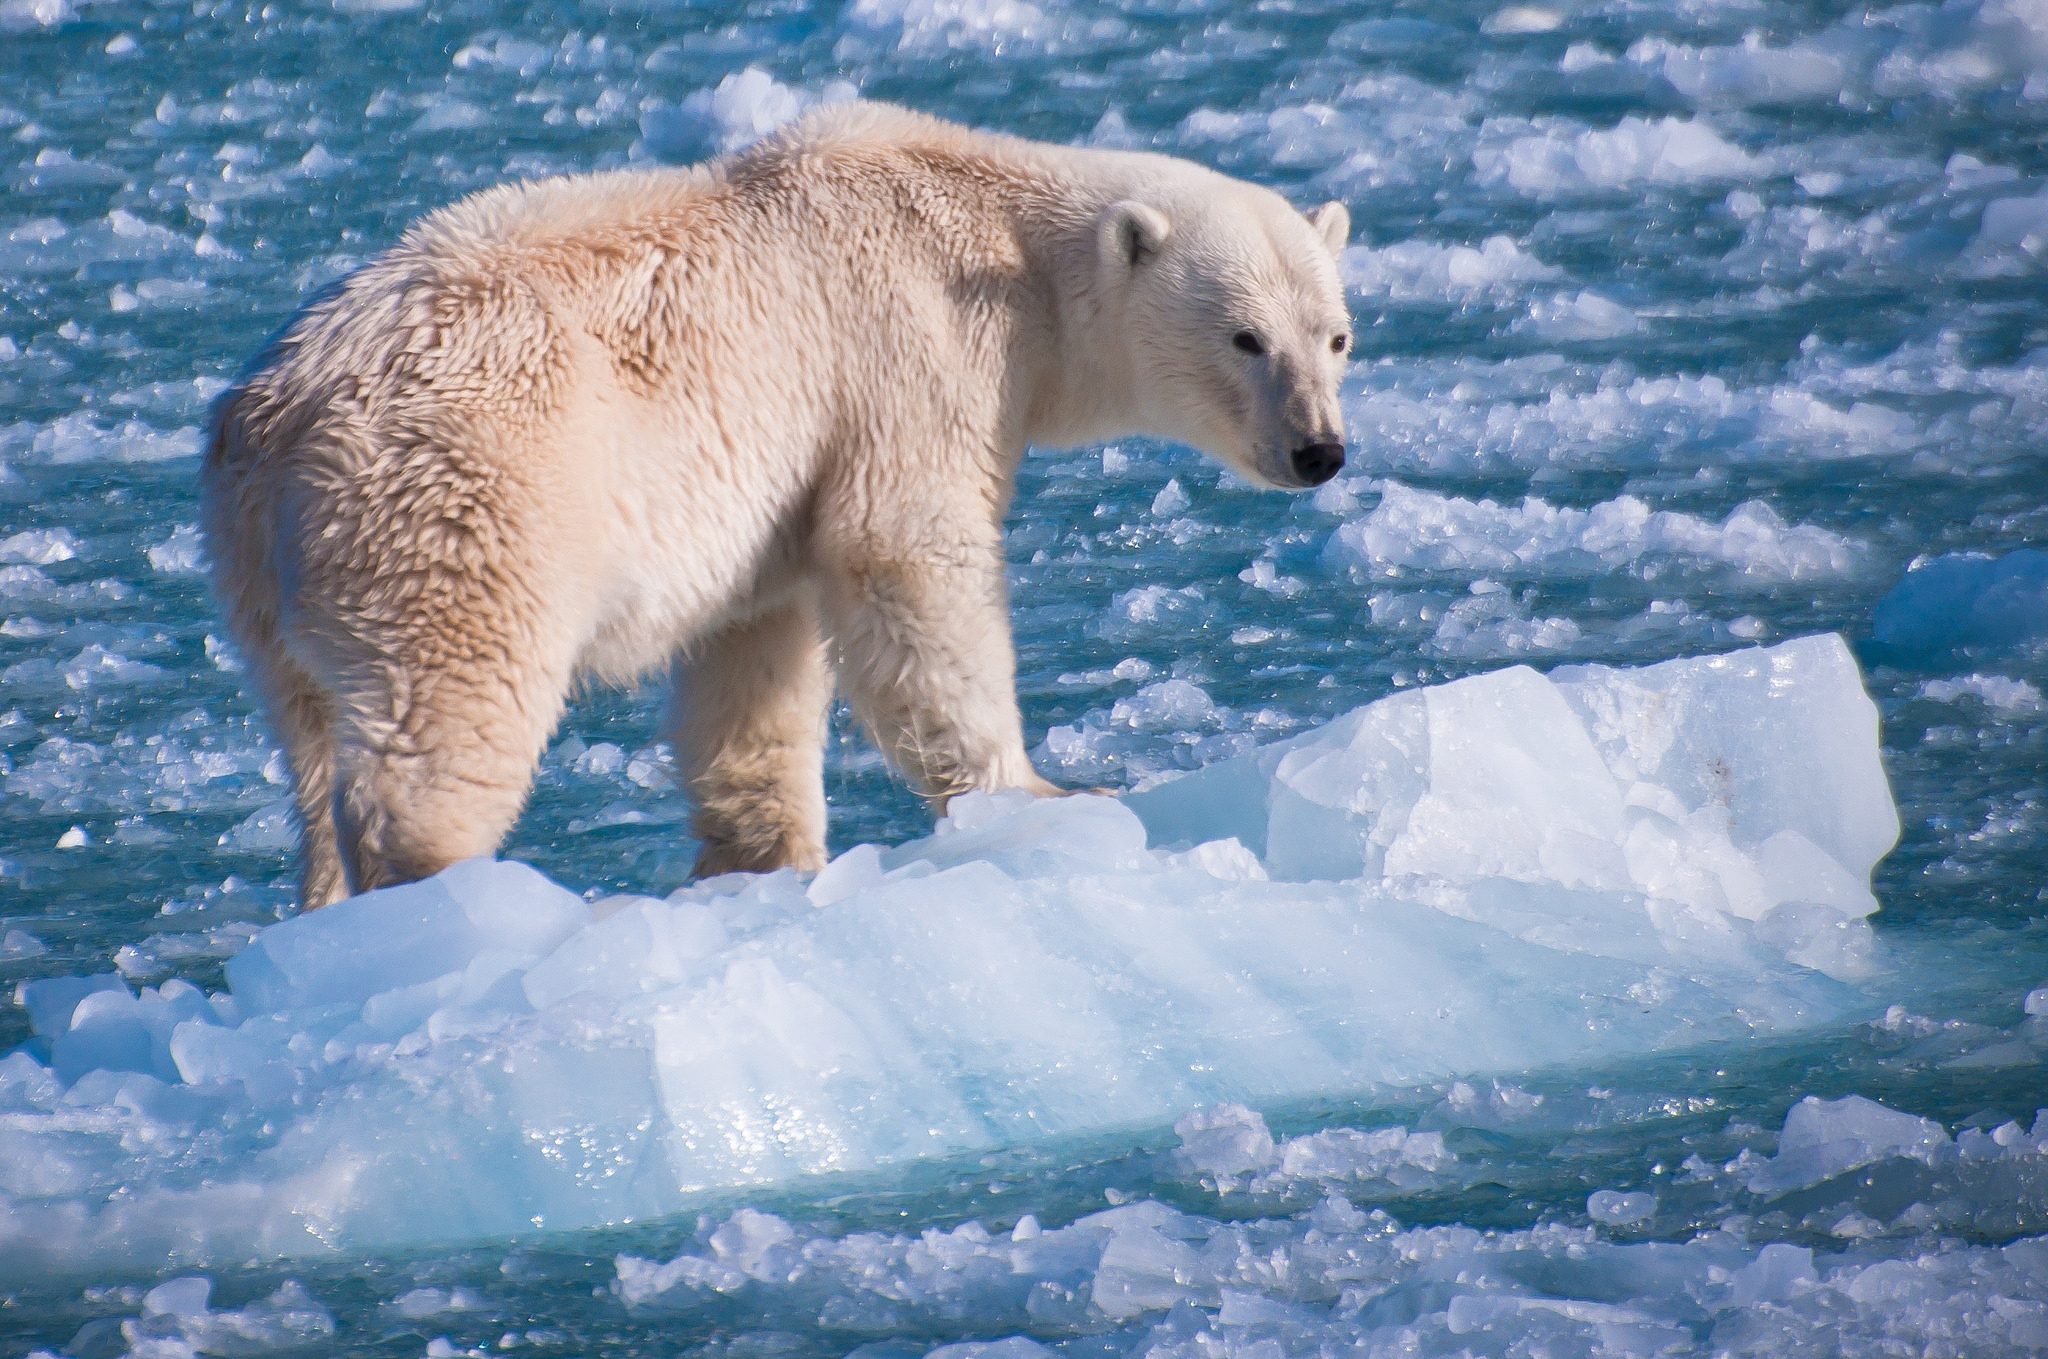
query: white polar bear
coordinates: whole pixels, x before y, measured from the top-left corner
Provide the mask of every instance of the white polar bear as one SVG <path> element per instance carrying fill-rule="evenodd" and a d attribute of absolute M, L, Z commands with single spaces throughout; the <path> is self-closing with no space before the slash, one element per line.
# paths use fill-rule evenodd
<path fill-rule="evenodd" d="M 497 187 L 428 216 L 393 249 L 307 304 L 219 404 L 201 485 L 215 587 L 295 775 L 307 909 L 494 851 L 522 808 L 536 763 L 579 675 L 625 683 L 672 662 L 678 691 L 668 731 L 697 810 L 701 874 L 824 863 L 823 729 L 835 679 L 882 750 L 935 806 L 969 788 L 1058 792 L 1029 766 L 1015 695 L 1001 528 L 1023 449 L 1143 434 L 1194 444 L 1255 485 L 1299 489 L 1333 477 L 1344 457 L 1337 388 L 1351 338 L 1334 256 L 1350 230 L 1341 204 L 1304 217 L 1274 193 L 1168 157 L 1044 145 L 978 133 L 887 106 L 854 104 L 816 114 L 740 155 L 690 170 L 616 173 Z"/>

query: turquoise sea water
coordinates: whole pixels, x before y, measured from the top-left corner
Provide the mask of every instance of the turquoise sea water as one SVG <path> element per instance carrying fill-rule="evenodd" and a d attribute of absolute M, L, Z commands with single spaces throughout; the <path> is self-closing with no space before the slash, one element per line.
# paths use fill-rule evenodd
<path fill-rule="evenodd" d="M 847 5 L 161 4 L 4 0 L 0 42 L 0 982 L 101 973 L 220 989 L 222 963 L 293 907 L 282 767 L 241 687 L 199 574 L 192 483 L 207 403 L 303 294 L 385 247 L 419 213 L 503 179 L 696 158 L 738 146 L 809 101 L 858 93 L 1052 141 L 1157 148 L 1352 211 L 1345 271 L 1357 334 L 1346 477 L 1310 498 L 1251 492 L 1187 450 L 1138 442 L 1027 459 L 1010 525 L 1020 696 L 1041 771 L 1069 785 L 1134 787 L 1300 730 L 1392 692 L 1521 663 L 1635 665 L 1835 630 L 1864 660 L 1903 836 L 1874 874 L 1885 966 L 1850 1021 L 1801 1036 L 1455 1087 L 1352 1091 L 1261 1112 L 1279 1138 L 1394 1127 L 1444 1140 L 1358 1177 L 1341 1211 L 1312 1174 L 1236 1195 L 1165 1125 L 703 1200 L 699 1213 L 590 1233 L 153 1271 L 78 1259 L 0 1279 L 0 1346 L 75 1354 L 526 1349 L 549 1354 L 898 1354 L 1019 1336 L 1078 1353 L 1745 1351 L 1897 1345 L 1968 1355 L 2048 1346 L 2048 1156 L 1953 1152 L 2048 1103 L 2041 1032 L 2021 998 L 2048 979 L 2042 925 L 2048 853 L 2048 575 L 2014 553 L 2048 544 L 2048 12 L 2015 0 L 1865 10 L 1823 5 L 1065 5 L 1008 0 L 857 0 Z M 579 697 L 506 850 L 577 891 L 665 893 L 687 880 L 687 807 L 668 784 L 653 690 Z M 1855 1095 L 1938 1123 L 1954 1154 L 1880 1157 L 1788 1196 L 1679 1167 L 1767 1156 L 1798 1099 Z M 827 763 L 834 849 L 924 834 L 926 815 L 843 719 Z M 80 1192 L 30 1151 L 27 1096 L 1 1086 L 0 1183 L 12 1204 Z M 1087 1214 L 1157 1200 L 1179 1211 L 1144 1270 L 1105 1253 Z M 737 1283 L 653 1287 L 615 1257 L 665 1261 L 683 1252 L 723 1262 Z M 1543 1306 L 1452 1305 L 1454 1276 L 1494 1269 Z M 988 1255 L 1026 1214 L 1073 1257 L 1061 1266 Z M 1945 583 L 1921 612 L 1880 604 L 1918 565 Z M 1603 1264 L 1612 1242 L 1691 1249 L 1659 1277 L 1644 1254 Z M 1588 1209 L 1604 1190 L 1660 1196 L 1653 1218 Z M 149 1289 L 201 1272 L 213 1281 L 209 1312 Z M 19 1008 L 0 1012 L 0 1051 L 31 1037 Z"/>

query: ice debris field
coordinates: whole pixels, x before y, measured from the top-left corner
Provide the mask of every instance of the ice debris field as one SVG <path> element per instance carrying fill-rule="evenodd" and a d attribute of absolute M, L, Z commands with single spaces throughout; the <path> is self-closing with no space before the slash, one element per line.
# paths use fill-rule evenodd
<path fill-rule="evenodd" d="M 0 1355 L 702 1356 L 706 1359 L 1293 1359 L 1313 1355 L 2032 1355 L 2048 1349 L 2048 476 L 2048 17 L 2034 0 L 1877 4 L 1513 3 L 1068 4 L 1061 0 L 507 4 L 500 0 L 0 0 L 0 1000 L 0 1187 Z M 206 595 L 193 480 L 207 405 L 300 298 L 386 247 L 421 212 L 507 178 L 683 162 L 741 147 L 806 108 L 859 95 L 1058 142 L 1163 150 L 1352 211 L 1346 474 L 1308 497 L 1256 493 L 1187 450 L 1138 441 L 1026 457 L 1007 528 L 1023 715 L 1043 774 L 1111 797 L 964 799 L 937 828 L 840 710 L 826 755 L 835 863 L 819 876 L 688 882 L 693 845 L 650 693 L 589 692 L 572 705 L 501 860 L 299 918 L 285 780 Z"/>

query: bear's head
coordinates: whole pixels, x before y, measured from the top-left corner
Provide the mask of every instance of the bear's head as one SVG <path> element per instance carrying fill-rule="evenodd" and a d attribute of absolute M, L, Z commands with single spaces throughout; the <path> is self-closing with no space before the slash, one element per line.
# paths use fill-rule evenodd
<path fill-rule="evenodd" d="M 1337 393 L 1353 338 L 1335 258 L 1349 236 L 1347 209 L 1333 201 L 1306 217 L 1270 191 L 1208 175 L 1200 192 L 1125 199 L 1108 207 L 1097 220 L 1098 294 L 1129 379 L 1129 413 L 1144 433 L 1185 443 L 1208 452 L 1253 485 L 1290 490 L 1321 485 L 1344 465 L 1344 431 Z"/>

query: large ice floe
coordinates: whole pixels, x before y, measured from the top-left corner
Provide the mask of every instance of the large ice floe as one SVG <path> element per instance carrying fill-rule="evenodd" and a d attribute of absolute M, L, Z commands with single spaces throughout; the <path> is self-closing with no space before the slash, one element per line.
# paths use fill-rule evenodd
<path fill-rule="evenodd" d="M 1878 715 L 1841 640 L 1828 636 L 1639 669 L 1509 669 L 1386 698 L 1321 727 L 1126 799 L 968 795 L 926 840 L 850 850 L 808 882 L 791 872 L 712 878 L 667 897 L 586 900 L 520 863 L 480 860 L 265 928 L 226 966 L 230 992 L 211 996 L 180 980 L 136 993 L 117 976 L 43 979 L 19 988 L 39 1038 L 0 1063 L 0 1251 L 8 1267 L 115 1257 L 193 1262 L 510 1235 L 667 1215 L 703 1192 L 1118 1128 L 1163 1127 L 1188 1110 L 1614 1058 L 1835 1022 L 1872 1004 L 1852 982 L 1877 967 L 1867 877 L 1898 831 L 1878 752 Z M 1406 1144 L 1381 1150 L 1427 1170 L 1433 1151 Z"/>

